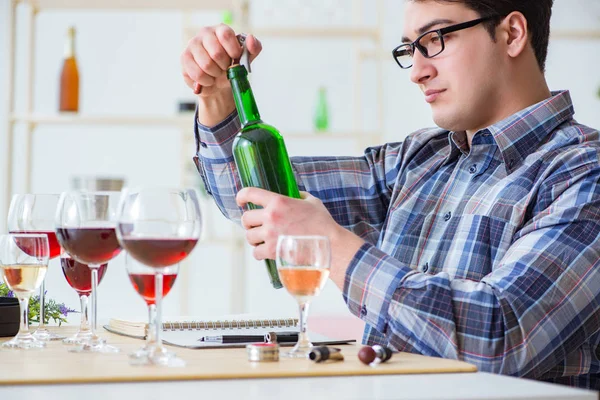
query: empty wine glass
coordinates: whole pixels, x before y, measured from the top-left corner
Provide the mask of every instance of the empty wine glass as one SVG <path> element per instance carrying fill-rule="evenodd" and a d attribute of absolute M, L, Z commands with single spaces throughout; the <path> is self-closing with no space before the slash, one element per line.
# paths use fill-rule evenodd
<path fill-rule="evenodd" d="M 37 339 L 29 332 L 28 323 L 28 307 L 30 297 L 40 286 L 46 275 L 49 258 L 48 236 L 44 234 L 10 234 L 0 236 L 0 265 L 4 282 L 14 293 L 19 300 L 20 308 L 20 326 L 19 331 L 15 337 L 9 341 L 2 344 L 2 348 L 11 348 L 28 349 L 45 347 L 45 342 Z"/>
<path fill-rule="evenodd" d="M 175 189 L 144 188 L 140 189 L 124 190 L 119 210 L 117 235 L 122 246 L 136 260 L 153 269 L 155 278 L 155 289 L 164 287 L 165 274 L 169 271 L 164 268 L 174 266 L 188 256 L 198 242 L 201 231 L 201 215 L 197 193 L 192 189 L 183 190 Z M 146 358 L 135 360 L 135 364 L 154 364 L 166 366 L 182 366 L 186 364 L 162 345 L 161 334 L 162 329 L 161 310 L 163 291 L 155 290 L 156 315 L 154 325 L 154 344 L 150 347 Z"/>
<path fill-rule="evenodd" d="M 307 320 L 310 301 L 314 296 L 318 296 L 325 284 L 329 275 L 331 255 L 329 239 L 324 236 L 297 236 L 281 235 L 278 239 L 276 251 L 276 259 L 278 272 L 284 287 L 298 302 L 300 318 L 299 317 L 300 330 L 297 344 L 288 352 L 282 355 L 293 358 L 307 358 L 312 345 L 307 333 Z"/>
<path fill-rule="evenodd" d="M 63 343 L 69 345 L 82 345 L 92 338 L 92 332 L 89 325 L 88 312 L 88 302 L 92 286 L 92 271 L 88 265 L 75 260 L 67 253 L 63 251 L 61 254 L 60 260 L 63 273 L 67 282 L 79 295 L 81 308 L 81 317 L 79 330 L 73 335 L 63 340 Z M 98 270 L 98 285 L 101 282 L 106 272 L 107 264 L 102 264 Z"/>
<path fill-rule="evenodd" d="M 146 333 L 146 341 L 143 347 L 130 354 L 130 360 L 131 364 L 145 364 L 150 354 L 150 349 L 156 346 L 155 328 L 156 312 L 155 290 L 156 290 L 155 272 L 154 268 L 145 265 L 134 259 L 131 255 L 125 252 L 125 263 L 127 272 L 130 280 L 135 290 L 144 300 L 148 307 L 148 325 Z M 172 266 L 162 268 L 163 280 L 163 284 L 162 297 L 166 296 L 170 291 L 174 284 L 179 270 L 179 263 Z"/>
<path fill-rule="evenodd" d="M 106 344 L 106 341 L 97 335 L 97 291 L 99 270 L 101 266 L 117 256 L 122 251 L 115 233 L 116 223 L 116 212 L 120 197 L 120 192 L 96 192 L 72 191 L 61 194 L 55 218 L 55 222 L 57 237 L 62 247 L 72 258 L 81 263 L 88 265 L 92 273 L 91 300 L 91 337 L 82 345 L 71 349 L 71 351 L 82 352 L 119 352 L 118 348 Z"/>
<path fill-rule="evenodd" d="M 16 194 L 12 198 L 9 210 L 7 224 L 9 233 L 26 233 L 45 234 L 48 236 L 49 252 L 49 258 L 54 260 L 60 253 L 60 247 L 54 229 L 54 218 L 60 194 Z M 55 340 L 64 338 L 64 336 L 53 333 L 48 330 L 45 325 L 45 281 L 42 281 L 40 288 L 40 302 L 39 325 L 38 329 L 33 333 L 34 337 L 39 340 Z"/>

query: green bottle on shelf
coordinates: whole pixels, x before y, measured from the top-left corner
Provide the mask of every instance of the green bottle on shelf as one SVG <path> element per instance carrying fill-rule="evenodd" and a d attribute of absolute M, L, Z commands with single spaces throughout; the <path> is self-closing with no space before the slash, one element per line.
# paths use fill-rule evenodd
<path fill-rule="evenodd" d="M 294 198 L 300 198 L 299 190 L 293 172 L 284 141 L 278 130 L 272 126 L 264 123 L 261 119 L 248 78 L 248 71 L 244 65 L 236 64 L 228 69 L 227 74 L 231 84 L 234 99 L 241 124 L 241 130 L 236 136 L 233 143 L 233 153 L 239 176 L 244 187 L 257 187 Z M 278 289 L 282 287 L 274 260 L 265 260 L 270 280 L 274 288 Z M 249 203 L 248 208 L 255 209 L 259 207 Z"/>
<path fill-rule="evenodd" d="M 326 91 L 325 87 L 320 87 L 318 93 L 317 103 L 316 105 L 314 119 L 314 127 L 317 132 L 326 132 L 329 126 L 329 122 L 328 111 Z"/>

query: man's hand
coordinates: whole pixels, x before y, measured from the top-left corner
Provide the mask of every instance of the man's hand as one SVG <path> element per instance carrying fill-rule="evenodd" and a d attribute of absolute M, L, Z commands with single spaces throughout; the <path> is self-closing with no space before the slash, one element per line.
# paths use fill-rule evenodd
<path fill-rule="evenodd" d="M 327 236 L 330 240 L 332 255 L 332 263 L 330 277 L 342 290 L 346 270 L 355 253 L 364 242 L 360 238 L 336 223 L 322 202 L 317 198 L 305 192 L 301 192 L 302 199 L 295 199 L 258 188 L 251 187 L 240 190 L 236 198 L 238 206 L 243 207 L 248 203 L 252 203 L 263 208 L 254 210 L 245 211 L 241 220 L 243 226 L 246 230 L 246 238 L 249 244 L 255 247 L 253 254 L 257 260 L 270 259 L 275 259 L 278 236 L 283 234 L 290 235 L 318 235 Z"/>
<path fill-rule="evenodd" d="M 201 86 L 201 91 L 198 95 L 198 118 L 201 123 L 208 126 L 213 126 L 227 117 L 233 110 L 235 106 L 226 71 L 231 64 L 232 60 L 240 57 L 242 49 L 236 37 L 236 33 L 228 26 L 223 23 L 217 26 L 204 27 L 190 40 L 180 56 L 183 77 L 186 84 L 195 92 Z M 249 52 L 251 62 L 262 51 L 262 45 L 254 36 L 249 35 L 246 40 L 246 45 Z"/>

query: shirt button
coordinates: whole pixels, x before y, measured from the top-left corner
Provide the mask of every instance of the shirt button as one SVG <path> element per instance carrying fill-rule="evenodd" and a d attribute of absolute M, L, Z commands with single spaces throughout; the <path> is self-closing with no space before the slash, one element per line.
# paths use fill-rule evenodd
<path fill-rule="evenodd" d="M 477 166 L 478 165 L 474 164 L 469 168 L 469 172 L 472 174 L 474 174 L 477 170 Z"/>
<path fill-rule="evenodd" d="M 451 212 L 447 212 L 444 216 L 444 220 L 447 221 L 449 221 L 451 218 Z"/>
<path fill-rule="evenodd" d="M 203 148 L 207 148 L 207 144 L 204 142 L 200 142 L 200 144 Z"/>
<path fill-rule="evenodd" d="M 367 314 L 367 309 L 365 305 L 364 304 L 361 308 L 361 312 L 360 310 L 361 316 L 366 316 Z"/>
<path fill-rule="evenodd" d="M 514 160 L 512 159 L 511 158 L 508 162 L 508 167 L 511 168 L 512 168 L 514 164 Z"/>
<path fill-rule="evenodd" d="M 424 264 L 422 268 L 422 272 L 425 273 L 428 271 L 429 267 L 428 262 Z"/>

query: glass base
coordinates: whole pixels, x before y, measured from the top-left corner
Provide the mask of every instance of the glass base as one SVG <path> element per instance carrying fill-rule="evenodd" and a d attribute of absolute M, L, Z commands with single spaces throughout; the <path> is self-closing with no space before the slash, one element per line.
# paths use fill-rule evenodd
<path fill-rule="evenodd" d="M 49 331 L 48 329 L 44 328 L 38 328 L 33 334 L 34 338 L 40 341 L 44 341 L 60 340 L 65 338 L 65 336 L 56 334 Z"/>
<path fill-rule="evenodd" d="M 93 337 L 81 344 L 68 350 L 71 352 L 78 353 L 116 353 L 120 352 L 120 349 L 114 346 L 106 344 L 106 340 L 96 336 L 97 337 Z"/>
<path fill-rule="evenodd" d="M 145 346 L 132 353 L 129 355 L 130 365 L 138 366 L 151 365 L 156 365 L 168 367 L 183 367 L 186 365 L 185 361 L 177 357 L 174 352 L 170 352 L 164 347 L 151 347 Z"/>
<path fill-rule="evenodd" d="M 18 335 L 9 341 L 2 344 L 2 348 L 15 349 L 42 349 L 46 347 L 46 343 L 42 341 L 38 340 L 30 334 L 24 335 Z"/>
<path fill-rule="evenodd" d="M 313 346 L 311 342 L 304 343 L 298 343 L 288 352 L 281 353 L 281 356 L 288 358 L 304 358 L 304 359 L 308 358 L 310 352 Z"/>
<path fill-rule="evenodd" d="M 66 345 L 82 345 L 86 343 L 92 338 L 92 334 L 91 331 L 81 331 L 81 330 L 74 334 L 74 335 L 64 339 L 62 342 Z"/>

